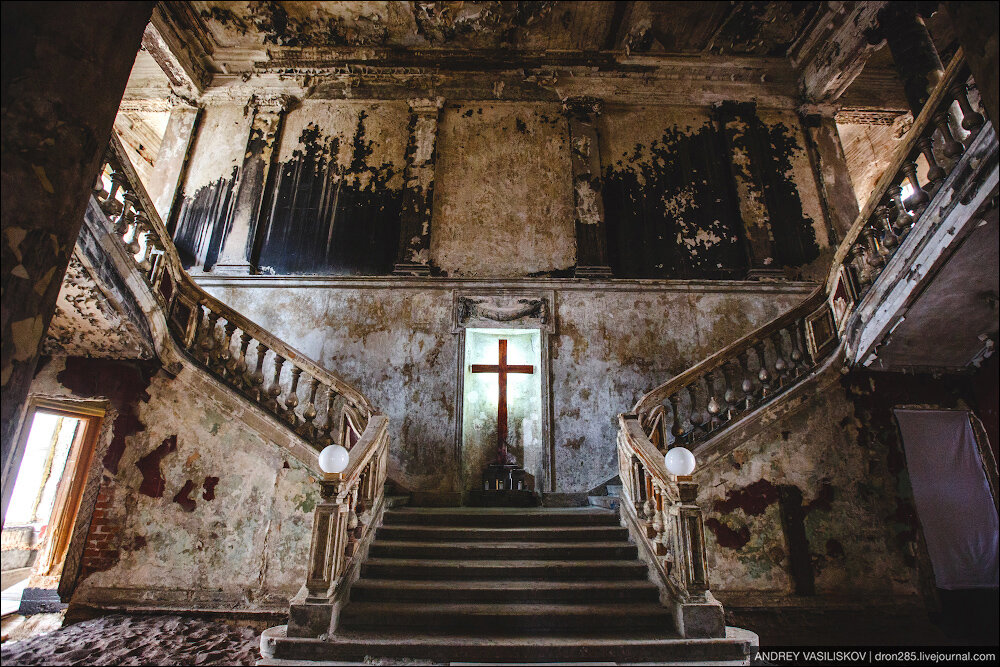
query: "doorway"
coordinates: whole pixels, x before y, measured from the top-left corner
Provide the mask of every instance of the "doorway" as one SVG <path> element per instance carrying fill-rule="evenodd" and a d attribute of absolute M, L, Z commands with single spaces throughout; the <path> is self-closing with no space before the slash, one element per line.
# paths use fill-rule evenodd
<path fill-rule="evenodd" d="M 543 404 L 543 360 L 541 331 L 536 329 L 469 328 L 465 330 L 465 347 L 462 390 L 462 413 L 461 457 L 464 492 L 480 489 L 482 476 L 486 466 L 496 460 L 500 422 L 500 371 L 495 369 L 482 372 L 472 367 L 499 369 L 502 348 L 505 352 L 504 377 L 506 393 L 506 420 L 508 450 L 517 464 L 523 467 L 526 473 L 525 489 L 540 492 L 544 490 L 546 449 L 544 445 Z M 516 369 L 508 373 L 507 367 Z"/>
<path fill-rule="evenodd" d="M 4 615 L 20 610 L 24 614 L 58 610 L 60 602 L 57 592 L 93 459 L 104 409 L 33 399 L 29 403 L 18 448 L 21 454 L 17 475 L 11 489 L 5 491 L 5 510 L 2 529 L 2 611 Z"/>

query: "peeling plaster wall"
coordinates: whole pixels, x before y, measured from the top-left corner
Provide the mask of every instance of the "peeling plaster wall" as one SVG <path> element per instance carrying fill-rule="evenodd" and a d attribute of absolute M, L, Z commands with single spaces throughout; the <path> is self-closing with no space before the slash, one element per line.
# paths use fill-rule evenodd
<path fill-rule="evenodd" d="M 325 287 L 288 283 L 271 286 L 204 284 L 211 293 L 356 386 L 391 420 L 390 477 L 407 489 L 432 492 L 452 492 L 459 489 L 456 443 L 458 336 L 452 333 L 452 290 L 468 285 L 460 282 L 433 287 L 386 281 L 381 288 L 362 283 Z M 584 492 L 616 475 L 614 415 L 627 409 L 644 393 L 702 358 L 801 301 L 810 287 L 800 284 L 786 288 L 742 290 L 681 285 L 672 288 L 587 287 L 576 290 L 552 283 L 556 288 L 557 335 L 550 339 L 552 392 L 557 492 Z"/>
<path fill-rule="evenodd" d="M 736 202 L 726 147 L 707 109 L 691 107 L 619 107 L 610 109 L 600 117 L 601 151 L 605 183 L 605 204 L 611 261 L 617 275 L 629 277 L 698 278 L 742 278 L 746 270 L 745 234 Z M 769 162 L 762 167 L 771 178 L 766 195 L 771 227 L 768 231 L 779 257 L 792 277 L 820 278 L 816 256 L 829 247 L 829 239 L 801 125 L 795 113 L 762 109 L 757 115 L 770 140 Z"/>
<path fill-rule="evenodd" d="M 867 442 L 859 438 L 860 423 L 850 393 L 836 382 L 802 408 L 772 424 L 708 468 L 696 472 L 696 481 L 700 484 L 699 503 L 704 511 L 712 588 L 728 598 L 741 595 L 841 594 L 859 596 L 917 596 L 918 576 L 910 552 L 896 539 L 899 496 L 909 495 L 908 480 L 898 478 L 899 470 L 888 471 L 886 462 L 893 458 L 892 445 L 878 438 Z"/>
<path fill-rule="evenodd" d="M 186 268 L 211 266 L 217 258 L 223 239 L 235 193 L 236 178 L 247 146 L 252 116 L 242 104 L 215 104 L 204 109 L 192 150 L 182 191 L 182 196 L 171 224 L 175 243 Z"/>
<path fill-rule="evenodd" d="M 265 227 L 260 255 L 261 274 L 386 274 L 392 271 L 399 235 L 399 219 L 410 114 L 405 102 L 367 103 L 307 101 L 287 114 L 275 168 L 276 177 L 270 201 L 264 201 Z"/>
<path fill-rule="evenodd" d="M 306 467 L 273 442 L 254 420 L 234 410 L 231 397 L 216 395 L 184 369 L 176 379 L 153 369 L 139 385 L 134 382 L 127 362 L 72 358 L 53 358 L 34 379 L 31 394 L 67 399 L 108 399 L 110 403 L 95 457 L 98 492 L 73 602 L 86 605 L 144 604 L 270 610 L 281 608 L 303 583 L 314 508 L 319 490 Z"/>
<path fill-rule="evenodd" d="M 568 125 L 558 104 L 469 103 L 445 105 L 439 122 L 438 149 L 431 241 L 431 263 L 445 275 L 506 277 L 543 274 L 554 275 L 572 268 L 577 260 Z"/>

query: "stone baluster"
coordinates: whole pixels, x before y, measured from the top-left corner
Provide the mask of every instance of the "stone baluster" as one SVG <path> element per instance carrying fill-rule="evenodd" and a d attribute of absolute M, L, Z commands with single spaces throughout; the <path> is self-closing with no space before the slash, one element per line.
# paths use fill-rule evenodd
<path fill-rule="evenodd" d="M 249 388 L 250 384 L 249 376 L 247 376 L 248 364 L 246 356 L 251 337 L 248 332 L 241 332 L 240 341 L 239 354 L 230 370 L 234 380 L 241 388 Z"/>
<path fill-rule="evenodd" d="M 870 287 L 874 281 L 875 274 L 872 266 L 867 257 L 867 249 L 864 243 L 855 243 L 851 249 L 853 263 L 860 292 L 862 296 Z"/>
<path fill-rule="evenodd" d="M 327 446 L 333 443 L 333 433 L 335 426 L 335 417 L 334 406 L 336 398 L 338 394 L 332 387 L 328 387 L 327 398 L 326 415 L 323 428 L 323 435 L 319 443 Z"/>
<path fill-rule="evenodd" d="M 782 331 L 780 330 L 775 332 L 769 337 L 775 354 L 773 365 L 778 386 L 781 387 L 785 385 L 789 378 L 789 364 L 785 357 L 784 342 Z"/>
<path fill-rule="evenodd" d="M 646 494 L 647 498 L 644 507 L 646 515 L 646 536 L 655 544 L 662 533 L 663 529 L 662 517 L 659 510 L 658 488 L 652 476 L 646 475 Z"/>
<path fill-rule="evenodd" d="M 231 381 L 231 372 L 234 361 L 234 356 L 232 350 L 232 338 L 237 328 L 236 324 L 227 320 L 223 330 L 223 338 L 218 357 L 218 369 L 219 373 Z"/>
<path fill-rule="evenodd" d="M 139 239 L 140 234 L 143 227 L 148 225 L 148 219 L 145 212 L 137 208 L 135 213 L 132 217 L 130 228 L 129 240 L 126 245 L 128 251 L 134 260 L 136 255 L 140 252 L 141 246 Z"/>
<path fill-rule="evenodd" d="M 909 231 L 913 224 L 914 218 L 904 206 L 900 186 L 901 185 L 897 184 L 890 188 L 891 198 L 895 208 L 896 214 L 892 221 L 894 230 L 900 239 L 904 238 Z"/>
<path fill-rule="evenodd" d="M 760 384 L 760 399 L 762 400 L 768 397 L 771 392 L 771 384 L 774 378 L 773 374 L 768 368 L 766 357 L 766 347 L 764 342 L 760 341 L 753 346 L 757 357 L 758 365 L 758 369 L 757 378 Z"/>
<path fill-rule="evenodd" d="M 737 375 L 733 372 L 732 363 L 728 363 L 722 366 L 722 371 L 725 384 L 725 390 L 723 396 L 726 406 L 725 420 L 730 421 L 740 410 L 741 397 L 738 388 Z"/>
<path fill-rule="evenodd" d="M 934 154 L 932 138 L 928 136 L 922 136 L 916 143 L 917 148 L 924 157 L 928 165 L 927 180 L 928 178 L 928 189 L 934 191 L 940 186 L 947 174 L 944 168 L 939 165 Z M 949 143 L 946 141 L 946 148 Z M 945 152 L 947 155 L 947 148 Z M 947 123 L 945 125 L 947 129 Z"/>
<path fill-rule="evenodd" d="M 655 550 L 656 556 L 661 557 L 666 554 L 666 549 L 663 543 L 663 539 L 667 526 L 664 520 L 664 516 L 663 489 L 658 479 L 655 484 L 651 485 L 651 489 L 654 499 L 653 508 L 654 516 L 652 524 L 653 528 L 653 534 L 651 537 Z"/>
<path fill-rule="evenodd" d="M 985 124 L 985 119 L 983 115 L 974 110 L 968 98 L 967 93 L 968 88 L 966 82 L 956 82 L 949 90 L 952 96 L 958 103 L 963 116 L 961 127 L 974 135 Z"/>
<path fill-rule="evenodd" d="M 139 251 L 141 255 L 138 260 L 138 267 L 149 280 L 153 267 L 151 260 L 153 253 L 153 246 L 152 242 L 153 232 L 146 215 L 142 213 L 141 217 L 137 217 L 135 239 L 143 239 Z"/>
<path fill-rule="evenodd" d="M 216 345 L 215 331 L 220 315 L 214 311 L 208 310 L 207 306 L 199 306 L 199 309 L 203 308 L 207 311 L 206 322 L 203 328 L 201 339 L 199 345 L 201 351 L 200 358 L 203 363 L 210 366 L 214 349 Z"/>
<path fill-rule="evenodd" d="M 306 438 L 311 441 L 315 439 L 316 435 L 316 427 L 313 423 L 318 413 L 315 402 L 318 389 L 320 382 L 317 378 L 313 377 L 310 383 L 309 401 L 305 407 L 302 414 L 303 422 L 302 432 L 306 434 Z"/>
<path fill-rule="evenodd" d="M 671 432 L 675 443 L 680 443 L 683 439 L 685 435 L 685 430 L 683 426 L 680 411 L 679 398 L 678 394 L 672 394 L 667 398 L 671 406 L 672 418 Z"/>
<path fill-rule="evenodd" d="M 358 539 L 356 533 L 359 523 L 357 508 L 359 485 L 356 481 L 350 491 L 348 498 L 347 539 L 344 552 L 345 560 L 353 557 L 356 551 Z"/>
<path fill-rule="evenodd" d="M 689 421 L 692 426 L 689 438 L 689 444 L 697 441 L 704 430 L 706 424 L 705 413 L 701 408 L 701 386 L 700 388 L 701 377 L 693 382 L 687 388 L 689 393 L 691 409 L 689 415 Z"/>
<path fill-rule="evenodd" d="M 879 242 L 879 253 L 883 262 L 887 262 L 890 257 L 894 254 L 895 250 L 898 246 L 899 240 L 894 231 L 890 219 L 891 208 L 887 205 L 883 203 L 875 209 L 875 227 L 881 227 L 881 236 Z"/>
<path fill-rule="evenodd" d="M 297 394 L 299 379 L 303 369 L 293 365 L 291 371 L 292 379 L 292 383 L 284 402 L 286 410 L 285 418 L 293 427 L 298 425 L 298 417 L 295 410 L 299 402 L 299 398 Z"/>
<path fill-rule="evenodd" d="M 279 408 L 279 404 L 278 400 L 281 393 L 280 378 L 285 358 L 275 352 L 273 368 L 273 381 L 266 391 L 266 406 L 273 412 L 278 412 Z"/>
<path fill-rule="evenodd" d="M 954 159 L 961 155 L 964 149 L 963 145 L 958 141 L 953 136 L 950 124 L 950 116 L 946 107 L 935 114 L 932 119 L 943 139 L 942 152 L 946 157 Z M 921 137 L 922 142 L 925 138 L 930 144 L 930 137 Z M 928 177 L 931 181 L 935 180 L 929 173 Z M 930 165 L 932 158 L 927 158 Z M 943 168 L 941 178 L 944 178 Z M 928 153 L 924 152 L 925 159 Z"/>
<path fill-rule="evenodd" d="M 876 230 L 870 221 L 863 229 L 861 233 L 866 247 L 866 258 L 868 263 L 872 270 L 872 283 L 875 280 L 885 265 L 885 259 L 881 252 Z"/>
<path fill-rule="evenodd" d="M 256 368 L 250 376 L 251 391 L 255 400 L 262 401 L 264 397 L 263 386 L 264 379 L 263 366 L 264 360 L 269 348 L 265 345 L 258 341 L 256 349 L 257 354 L 256 361 Z"/>
<path fill-rule="evenodd" d="M 127 181 L 125 175 L 119 170 L 112 165 L 112 170 L 109 178 L 110 182 L 110 190 L 102 208 L 109 218 L 113 218 L 123 211 L 122 205 L 117 201 L 116 196 L 118 192 Z M 118 223 L 117 219 L 115 227 L 116 232 L 122 233 L 124 230 L 119 231 Z"/>
<path fill-rule="evenodd" d="M 739 361 L 742 378 L 740 387 L 744 397 L 745 404 L 744 409 L 749 410 L 755 402 L 755 386 L 752 374 L 750 370 L 750 366 L 749 353 L 746 351 L 739 355 Z"/>
<path fill-rule="evenodd" d="M 123 188 L 121 208 L 114 219 L 114 230 L 120 240 L 124 243 L 129 229 L 133 222 L 137 207 L 138 201 L 137 196 L 132 192 Z M 114 173 L 119 175 L 119 172 Z M 116 202 L 116 200 L 111 201 Z"/>
<path fill-rule="evenodd" d="M 804 351 L 805 347 L 802 336 L 802 328 L 804 321 L 800 319 L 791 325 L 789 332 L 792 348 L 790 356 L 796 378 L 807 368 Z"/>
<path fill-rule="evenodd" d="M 921 211 L 929 203 L 930 199 L 928 193 L 921 188 L 916 172 L 916 164 L 911 160 L 904 162 L 901 169 L 905 179 L 912 189 L 912 195 L 903 203 L 907 208 L 914 211 Z"/>
<path fill-rule="evenodd" d="M 716 382 L 716 372 L 710 371 L 705 377 L 707 388 L 708 401 L 706 407 L 706 412 L 708 413 L 707 424 L 709 431 L 713 431 L 717 429 L 721 422 L 720 416 L 723 411 L 723 406 L 719 401 L 716 395 L 717 393 L 715 386 Z"/>

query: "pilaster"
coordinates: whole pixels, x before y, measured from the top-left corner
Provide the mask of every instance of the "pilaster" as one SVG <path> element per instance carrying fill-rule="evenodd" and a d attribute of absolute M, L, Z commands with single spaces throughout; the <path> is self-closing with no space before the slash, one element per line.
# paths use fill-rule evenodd
<path fill-rule="evenodd" d="M 430 99 L 414 99 L 408 101 L 410 109 L 410 134 L 406 157 L 405 182 L 400 217 L 400 238 L 393 275 L 426 276 L 430 274 L 430 241 L 438 125 L 438 118 L 444 99 L 439 97 Z"/>
<path fill-rule="evenodd" d="M 802 114 L 802 123 L 807 138 L 808 150 L 814 168 L 814 172 L 820 190 L 821 200 L 831 236 L 830 244 L 834 245 L 847 234 L 859 213 L 857 198 L 847 165 L 846 158 L 832 110 L 824 108 L 812 113 Z"/>
<path fill-rule="evenodd" d="M 599 136 L 597 128 L 597 118 L 603 110 L 603 100 L 588 96 L 564 98 L 563 107 L 568 119 L 571 148 L 571 162 L 574 192 L 577 257 L 576 277 L 610 277 L 612 273 L 607 257 L 607 235 L 603 203 Z"/>
<path fill-rule="evenodd" d="M 236 189 L 235 202 L 229 224 L 218 259 L 213 269 L 217 274 L 247 275 L 256 271 L 251 261 L 251 256 L 256 230 L 259 225 L 266 184 L 271 167 L 275 144 L 280 132 L 285 114 L 294 100 L 286 95 L 266 98 L 253 97 L 250 101 L 254 116 Z"/>
<path fill-rule="evenodd" d="M 777 279 L 783 277 L 783 273 L 776 260 L 773 234 L 768 207 L 764 158 L 768 139 L 760 136 L 756 126 L 756 105 L 752 102 L 747 103 L 725 102 L 713 107 L 713 114 L 729 153 L 729 162 L 745 234 L 748 263 L 747 279 Z"/>

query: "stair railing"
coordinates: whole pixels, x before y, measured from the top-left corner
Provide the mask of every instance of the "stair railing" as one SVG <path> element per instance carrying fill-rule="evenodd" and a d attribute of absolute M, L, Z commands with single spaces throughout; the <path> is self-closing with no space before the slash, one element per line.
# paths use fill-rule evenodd
<path fill-rule="evenodd" d="M 337 443 L 349 450 L 348 465 L 342 473 L 324 473 L 319 480 L 321 501 L 316 505 L 306 579 L 300 598 L 305 604 L 292 604 L 290 627 L 296 619 L 309 618 L 316 631 L 312 637 L 327 631 L 339 599 L 345 598 L 358 562 L 363 559 L 382 512 L 388 459 L 388 418 L 375 412 L 369 400 L 346 382 L 200 288 L 183 269 L 175 247 L 118 138 L 113 135 L 94 190 L 94 197 L 114 231 L 113 237 L 130 256 L 162 312 L 174 343 L 198 366 L 228 388 L 255 404 L 315 449 Z"/>
<path fill-rule="evenodd" d="M 897 146 L 893 159 L 835 254 L 829 280 L 815 289 L 802 303 L 641 396 L 630 413 L 620 415 L 618 440 L 619 472 L 623 485 L 623 511 L 635 537 L 647 547 L 671 595 L 679 603 L 710 599 L 702 513 L 695 503 L 698 487 L 690 478 L 673 476 L 666 468 L 663 456 L 674 445 L 696 450 L 700 444 L 720 439 L 737 422 L 766 407 L 840 356 L 857 323 L 858 306 L 903 241 L 911 236 L 916 243 L 932 224 L 921 216 L 940 189 L 962 163 L 962 157 L 985 124 L 983 115 L 971 105 L 967 93 L 970 76 L 960 48 L 903 141 Z M 918 179 L 918 171 L 925 173 L 923 184 Z"/>
<path fill-rule="evenodd" d="M 129 160 L 118 137 L 112 134 L 108 152 L 93 191 L 97 202 L 114 226 L 114 235 L 132 257 L 165 316 L 172 338 L 191 360 L 229 388 L 264 410 L 316 449 L 337 443 L 349 448 L 359 439 L 374 411 L 368 399 L 343 380 L 203 290 L 189 276 L 183 268 L 173 242 Z"/>

